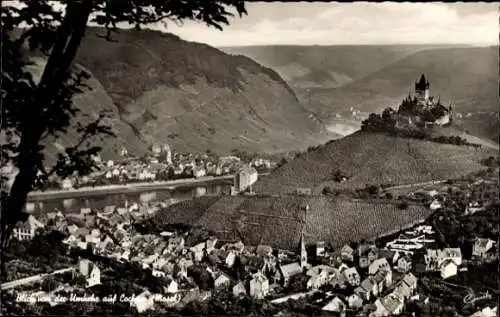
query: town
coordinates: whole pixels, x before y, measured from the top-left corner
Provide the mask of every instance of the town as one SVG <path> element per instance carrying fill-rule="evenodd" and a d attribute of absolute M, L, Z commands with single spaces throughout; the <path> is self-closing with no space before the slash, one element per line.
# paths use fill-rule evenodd
<path fill-rule="evenodd" d="M 217 177 L 236 174 L 243 166 L 249 166 L 262 173 L 268 172 L 276 167 L 277 163 L 267 158 L 246 155 L 242 158 L 234 155 L 218 157 L 208 151 L 202 155 L 198 155 L 191 153 L 183 153 L 173 152 L 168 144 L 159 145 L 157 144 L 151 147 L 151 154 L 140 158 L 131 157 L 125 147 L 120 150 L 121 160 L 102 160 L 99 154 L 92 156 L 95 167 L 94 172 L 82 177 L 73 176 L 62 179 L 56 176 L 51 177 L 45 185 L 44 190 L 68 190 L 82 188 L 93 188 L 101 186 L 122 184 L 127 185 L 137 183 L 166 181 L 199 178 L 208 176 Z"/>
<path fill-rule="evenodd" d="M 487 3 L 329 3 L 236 1 L 230 0 L 177 1 L 101 0 L 47 1 L 14 0 L 2 2 L 0 172 L 1 316 L 97 316 L 390 317 L 494 317 L 499 315 L 500 223 L 498 73 L 498 5 Z"/>
<path fill-rule="evenodd" d="M 215 299 L 225 298 L 236 303 L 246 298 L 269 303 L 272 311 L 279 311 L 291 303 L 301 303 L 317 314 L 332 313 L 342 316 L 385 316 L 402 315 L 411 311 L 436 315 L 444 309 L 466 312 L 475 317 L 496 315 L 497 288 L 482 284 L 489 277 L 472 276 L 481 282 L 470 284 L 470 275 L 498 264 L 498 248 L 495 236 L 498 232 L 498 218 L 491 224 L 484 220 L 496 217 L 498 190 L 494 167 L 488 172 L 408 192 L 404 200 L 428 198 L 434 214 L 424 222 L 389 236 L 348 244 L 337 250 L 330 248 L 328 241 L 308 241 L 303 234 L 295 250 L 274 249 L 268 245 L 244 245 L 241 241 L 223 242 L 201 228 L 187 228 L 172 226 L 172 230 L 155 234 L 141 232 L 139 223 L 153 215 L 164 206 L 161 202 L 146 204 L 128 203 L 124 206 L 109 206 L 100 211 L 82 207 L 79 214 L 47 213 L 36 218 L 32 215 L 14 231 L 14 239 L 9 251 L 15 259 L 5 262 L 8 282 L 2 284 L 2 290 L 21 300 L 15 304 L 19 306 L 29 301 L 29 306 L 46 305 L 49 310 L 79 299 L 93 305 L 107 305 L 111 302 L 120 302 L 136 309 L 138 313 L 147 312 L 189 311 L 194 303 L 209 305 Z M 34 242 L 40 250 L 40 243 L 51 243 L 52 254 L 46 254 L 47 262 L 37 266 L 27 261 L 30 257 L 13 256 L 31 249 Z M 437 289 L 458 301 L 440 307 Z M 456 229 L 475 226 L 465 230 L 469 235 L 457 235 Z M 460 223 L 453 228 L 449 219 L 454 219 Z"/>

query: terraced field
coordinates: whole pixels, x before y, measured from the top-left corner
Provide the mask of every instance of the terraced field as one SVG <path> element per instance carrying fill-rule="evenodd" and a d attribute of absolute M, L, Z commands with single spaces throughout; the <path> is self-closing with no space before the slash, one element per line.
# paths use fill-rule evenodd
<path fill-rule="evenodd" d="M 276 248 L 294 250 L 298 247 L 301 233 L 304 228 L 306 242 L 313 243 L 320 240 L 331 243 L 333 247 L 340 247 L 347 242 L 368 239 L 408 226 L 424 219 L 431 214 L 430 210 L 421 205 L 411 205 L 405 210 L 398 209 L 396 205 L 388 202 L 348 200 L 317 196 L 249 196 L 243 197 L 226 196 L 222 197 L 203 197 L 173 205 L 157 213 L 151 222 L 157 225 L 156 230 L 161 231 L 162 225 L 169 223 L 181 223 L 201 227 L 214 232 L 222 239 L 242 239 L 245 244 L 256 245 L 261 243 L 270 245 Z"/>

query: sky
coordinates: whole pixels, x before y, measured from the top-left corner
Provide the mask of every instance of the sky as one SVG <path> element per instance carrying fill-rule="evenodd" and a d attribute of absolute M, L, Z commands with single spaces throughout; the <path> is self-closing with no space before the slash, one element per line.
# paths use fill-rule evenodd
<path fill-rule="evenodd" d="M 176 34 L 185 40 L 204 43 L 217 47 L 255 45 L 318 45 L 437 44 L 499 45 L 499 2 L 491 3 L 480 2 L 472 3 L 451 3 L 433 2 L 429 3 L 365 2 L 342 3 L 332 2 L 246 2 L 248 16 L 230 18 L 230 24 L 222 32 L 212 27 L 208 27 L 204 24 L 187 21 L 180 25 L 172 22 L 160 23 L 150 27 L 151 28 Z"/>
<path fill-rule="evenodd" d="M 247 4 L 248 15 L 231 19 L 230 24 L 222 32 L 202 24 L 186 22 L 181 26 L 169 22 L 166 30 L 178 35 L 185 40 L 205 43 L 217 47 L 230 46 L 283 44 L 304 45 L 378 44 L 458 44 L 491 45 L 498 44 L 499 34 L 499 19 L 498 10 L 500 2 L 492 3 L 393 3 L 389 2 L 379 3 L 361 2 L 347 3 L 299 2 L 293 3 L 273 2 L 252 2 Z M 157 29 L 165 30 L 165 26 L 158 26 Z"/>

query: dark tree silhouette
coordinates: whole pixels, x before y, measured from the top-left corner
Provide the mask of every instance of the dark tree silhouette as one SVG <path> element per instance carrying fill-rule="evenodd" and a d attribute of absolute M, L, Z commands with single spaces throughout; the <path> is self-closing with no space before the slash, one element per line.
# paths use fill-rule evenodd
<path fill-rule="evenodd" d="M 40 188 L 52 175 L 64 177 L 74 174 L 85 175 L 97 168 L 90 157 L 99 152 L 100 148 L 92 145 L 95 136 L 114 135 L 112 129 L 103 122 L 105 114 L 99 115 L 96 120 L 87 125 L 75 127 L 80 134 L 80 140 L 73 146 L 66 148 L 65 153 L 59 155 L 57 162 L 52 167 L 44 166 L 43 141 L 64 134 L 70 126 L 70 121 L 78 111 L 72 103 L 73 96 L 88 88 L 83 82 L 90 76 L 83 71 L 76 71 L 73 62 L 89 22 L 104 27 L 105 39 L 112 40 L 112 33 L 117 32 L 120 22 L 137 27 L 159 22 L 193 20 L 203 22 L 222 31 L 222 26 L 229 24 L 228 17 L 233 16 L 233 9 L 240 17 L 246 13 L 244 0 L 213 0 L 195 1 L 173 0 L 73 0 L 59 1 L 60 5 L 65 6 L 64 13 L 56 9 L 46 0 L 25 0 L 16 2 L 5 1 L 1 2 L 2 61 L 1 94 L 1 166 L 15 166 L 12 184 L 7 184 L 7 179 L 2 177 L 1 216 L 1 246 L 5 247 L 16 222 L 26 220 L 27 215 L 22 212 L 29 191 Z M 35 81 L 26 67 L 30 65 L 27 49 L 49 56 L 39 81 Z"/>

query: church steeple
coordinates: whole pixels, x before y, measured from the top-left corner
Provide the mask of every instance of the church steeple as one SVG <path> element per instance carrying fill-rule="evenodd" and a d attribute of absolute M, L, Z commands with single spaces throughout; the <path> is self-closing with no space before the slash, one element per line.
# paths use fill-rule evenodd
<path fill-rule="evenodd" d="M 301 232 L 300 245 L 300 265 L 303 270 L 306 266 L 307 268 L 307 252 L 305 244 L 304 235 L 304 229 L 305 225 L 304 225 Z"/>

